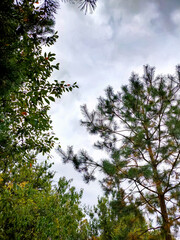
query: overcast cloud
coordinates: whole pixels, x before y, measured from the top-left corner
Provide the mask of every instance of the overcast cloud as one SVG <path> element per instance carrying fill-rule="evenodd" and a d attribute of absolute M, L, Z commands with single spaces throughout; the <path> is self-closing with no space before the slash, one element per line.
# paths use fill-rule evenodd
<path fill-rule="evenodd" d="M 132 71 L 142 74 L 143 70 L 143 65 L 148 64 L 156 67 L 156 73 L 160 74 L 175 73 L 175 66 L 180 63 L 180 0 L 99 0 L 97 4 L 97 8 L 94 13 L 85 15 L 74 5 L 61 3 L 61 7 L 56 17 L 56 28 L 60 34 L 57 43 L 50 49 L 57 54 L 57 61 L 60 62 L 60 71 L 53 74 L 53 79 L 64 80 L 68 83 L 78 82 L 79 88 L 70 93 L 64 94 L 61 100 L 56 101 L 52 106 L 51 113 L 53 121 L 54 130 L 59 138 L 62 148 L 65 149 L 69 145 L 73 145 L 76 151 L 83 148 L 85 149 L 97 159 L 102 157 L 102 153 L 92 148 L 94 137 L 90 136 L 80 125 L 81 114 L 80 105 L 86 103 L 91 111 L 96 104 L 99 96 L 104 94 L 104 90 L 108 85 L 112 85 L 118 91 L 123 84 L 127 84 Z M 84 192 L 83 203 L 92 204 L 97 203 L 97 196 L 103 194 L 97 181 L 85 186 L 79 173 L 76 173 L 72 166 L 62 164 L 59 156 L 53 151 L 55 165 L 54 168 L 57 172 L 55 180 L 62 176 L 74 179 L 73 183 L 78 189 L 85 188 Z"/>

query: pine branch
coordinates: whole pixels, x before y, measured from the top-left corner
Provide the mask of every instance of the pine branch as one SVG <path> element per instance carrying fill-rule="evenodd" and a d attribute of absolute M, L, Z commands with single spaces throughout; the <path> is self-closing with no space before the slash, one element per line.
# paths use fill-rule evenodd
<path fill-rule="evenodd" d="M 180 150 L 175 160 L 169 173 L 168 178 L 167 185 L 164 191 L 164 194 L 168 192 L 170 190 L 168 188 L 170 184 L 170 181 L 171 175 L 173 171 L 176 166 L 176 164 L 178 161 L 179 159 L 180 161 L 179 156 L 180 158 Z"/>
<path fill-rule="evenodd" d="M 145 198 L 142 192 L 136 182 L 135 180 L 135 184 L 138 190 L 138 191 L 144 200 L 151 208 L 155 210 L 155 212 L 158 212 L 161 216 L 162 214 L 162 213 L 150 203 L 147 199 L 148 198 Z M 156 194 L 157 194 L 157 193 L 156 192 Z"/>

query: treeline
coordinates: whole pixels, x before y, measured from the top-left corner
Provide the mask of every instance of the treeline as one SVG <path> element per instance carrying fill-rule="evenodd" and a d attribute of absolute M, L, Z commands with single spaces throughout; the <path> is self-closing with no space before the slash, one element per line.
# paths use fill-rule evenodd
<path fill-rule="evenodd" d="M 154 69 L 146 66 L 144 75 L 141 79 L 133 73 L 129 86 L 123 87 L 121 93 L 115 93 L 111 87 L 106 90 L 106 98 L 100 97 L 97 109 L 90 114 L 86 106 L 81 107 L 86 119 L 81 122 L 91 134 L 99 134 L 101 140 L 94 145 L 101 150 L 106 150 L 109 155 L 109 159 L 98 161 L 93 160 L 86 152 L 82 151 L 78 154 L 74 154 L 71 147 L 66 154 L 58 147 L 64 162 L 72 161 L 77 170 L 84 173 L 84 180 L 87 182 L 95 179 L 94 175 L 95 169 L 103 170 L 105 178 L 101 181 L 105 196 L 99 199 L 97 206 L 91 209 L 81 207 L 82 192 L 77 192 L 65 178 L 60 178 L 57 185 L 53 185 L 53 173 L 49 162 L 50 152 L 58 140 L 52 132 L 52 122 L 48 113 L 51 101 L 61 97 L 63 93 L 78 87 L 76 83 L 71 85 L 55 79 L 52 83 L 48 80 L 54 70 L 59 70 L 59 64 L 54 64 L 55 53 L 42 53 L 42 46 L 50 46 L 54 44 L 58 36 L 54 30 L 55 14 L 59 3 L 55 0 L 45 0 L 41 4 L 36 0 L 2 0 L 0 4 L 0 26 L 1 30 L 0 47 L 0 239 L 38 239 L 85 240 L 89 239 L 114 240 L 144 240 L 163 239 L 170 240 L 174 239 L 179 226 L 180 189 L 179 178 L 179 171 L 180 108 L 179 90 L 180 82 L 180 76 L 178 67 L 176 77 L 171 76 L 154 78 Z M 89 7 L 94 9 L 97 1 L 80 1 L 79 7 L 86 12 Z M 39 153 L 47 156 L 47 160 L 39 164 L 37 158 Z M 156 223 L 150 221 L 156 218 Z"/>

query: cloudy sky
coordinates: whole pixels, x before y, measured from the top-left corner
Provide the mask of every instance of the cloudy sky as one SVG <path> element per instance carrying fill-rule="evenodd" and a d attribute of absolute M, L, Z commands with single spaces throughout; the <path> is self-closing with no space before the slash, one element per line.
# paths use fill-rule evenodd
<path fill-rule="evenodd" d="M 98 0 L 96 9 L 94 13 L 86 15 L 82 12 L 74 5 L 63 2 L 56 16 L 56 28 L 59 33 L 59 38 L 57 42 L 50 50 L 56 53 L 58 62 L 60 62 L 60 71 L 56 72 L 52 77 L 54 79 L 63 80 L 70 84 L 77 82 L 80 88 L 75 90 L 71 93 L 67 93 L 53 105 L 50 113 L 52 117 L 55 132 L 59 138 L 62 148 L 66 149 L 68 145 L 73 145 L 75 150 L 86 149 L 93 156 L 97 159 L 104 156 L 102 153 L 92 148 L 94 137 L 90 136 L 83 127 L 79 126 L 82 118 L 80 107 L 85 102 L 91 111 L 96 104 L 98 97 L 104 94 L 104 89 L 109 85 L 113 86 L 115 90 L 119 90 L 123 84 L 127 84 L 132 71 L 141 74 L 143 73 L 143 65 L 148 64 L 156 67 L 156 74 L 175 74 L 175 66 L 180 63 L 180 0 Z M 95 204 L 97 201 L 97 196 L 103 194 L 97 181 L 88 185 L 84 184 L 81 175 L 75 171 L 70 164 L 66 165 L 62 164 L 59 156 L 53 152 L 56 174 L 55 181 L 61 176 L 74 179 L 73 184 L 77 189 L 84 188 L 84 192 L 83 203 L 90 204 Z"/>

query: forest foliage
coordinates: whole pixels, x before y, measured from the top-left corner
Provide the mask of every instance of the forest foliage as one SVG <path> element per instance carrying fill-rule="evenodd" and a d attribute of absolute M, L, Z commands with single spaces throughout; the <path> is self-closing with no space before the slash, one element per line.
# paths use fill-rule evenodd
<path fill-rule="evenodd" d="M 179 194 L 179 132 L 180 127 L 179 110 L 179 76 L 175 78 L 171 76 L 153 79 L 153 70 L 147 67 L 142 82 L 138 79 L 137 75 L 132 75 L 130 85 L 123 88 L 121 93 L 115 94 L 110 86 L 106 92 L 108 98 L 99 98 L 99 105 L 94 113 L 89 113 L 86 106 L 82 107 L 85 119 L 82 123 L 91 133 L 100 135 L 101 139 L 96 145 L 101 150 L 105 149 L 111 158 L 98 162 L 92 159 L 83 151 L 78 155 L 74 155 L 71 147 L 66 155 L 58 146 L 65 162 L 73 161 L 77 170 L 84 172 L 85 181 L 94 180 L 92 167 L 103 170 L 105 178 L 101 181 L 105 194 L 99 200 L 97 206 L 91 209 L 82 207 L 81 203 L 82 191 L 78 192 L 71 186 L 71 182 L 61 177 L 56 185 L 53 181 L 54 174 L 50 157 L 50 152 L 58 143 L 58 139 L 53 132 L 51 118 L 48 111 L 52 102 L 61 97 L 63 93 L 69 92 L 78 87 L 76 83 L 72 84 L 57 80 L 50 80 L 52 72 L 59 69 L 59 64 L 55 63 L 55 54 L 50 52 L 43 52 L 43 46 L 52 46 L 56 41 L 59 35 L 54 31 L 55 16 L 59 3 L 55 0 L 45 0 L 41 4 L 36 0 L 2 0 L 0 6 L 0 134 L 0 239 L 59 239 L 63 240 L 88 239 L 110 240 L 161 239 L 172 240 L 171 233 L 174 226 L 174 231 L 178 228 Z M 69 1 L 78 3 L 79 8 L 85 11 L 94 10 L 96 6 L 96 0 Z M 144 209 L 154 216 L 156 213 L 158 226 L 154 227 L 144 215 Z M 124 180 L 134 188 L 124 189 L 122 184 Z M 45 155 L 47 159 L 40 163 L 38 159 L 38 154 Z M 123 126 L 128 133 L 124 135 L 124 130 L 118 127 Z M 121 125 L 116 124 L 117 118 Z M 122 144 L 118 145 L 120 139 Z M 166 202 L 171 202 L 170 206 Z"/>
<path fill-rule="evenodd" d="M 53 178 L 54 174 L 50 168 L 52 164 L 48 161 L 49 154 L 57 139 L 52 132 L 52 122 L 49 115 L 50 103 L 55 101 L 55 98 L 60 98 L 63 93 L 77 87 L 76 83 L 70 85 L 62 81 L 54 80 L 53 82 L 49 80 L 53 70 L 59 70 L 59 64 L 54 64 L 55 54 L 50 52 L 46 53 L 42 53 L 42 47 L 54 44 L 58 36 L 54 31 L 55 13 L 58 5 L 56 1 L 45 1 L 39 7 L 37 1 L 20 1 L 6 0 L 0 2 L 0 20 L 1 34 L 0 51 L 1 55 L 0 64 L 0 143 L 0 223 L 0 239 L 58 239 L 67 239 L 80 238 L 86 232 L 82 222 L 84 216 L 83 211 L 80 206 L 80 199 L 83 193 L 77 193 L 67 180 L 63 178 L 59 180 L 58 185 L 53 186 Z M 38 163 L 38 153 L 46 154 L 47 158 L 46 162 Z"/>

